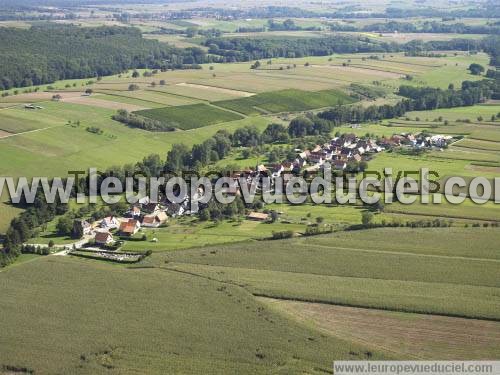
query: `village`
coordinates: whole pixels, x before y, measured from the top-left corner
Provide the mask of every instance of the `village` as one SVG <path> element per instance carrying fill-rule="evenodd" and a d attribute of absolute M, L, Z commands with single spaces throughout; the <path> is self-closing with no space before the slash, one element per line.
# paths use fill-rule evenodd
<path fill-rule="evenodd" d="M 330 163 L 333 174 L 354 173 L 365 170 L 368 162 L 377 153 L 399 149 L 414 150 L 445 148 L 452 141 L 452 136 L 416 134 L 400 134 L 375 139 L 358 137 L 351 133 L 333 138 L 327 143 L 305 150 L 297 150 L 296 159 L 273 164 L 261 164 L 249 169 L 231 173 L 232 182 L 223 192 L 228 195 L 241 196 L 240 186 L 242 178 L 248 182 L 269 178 L 272 190 L 278 177 L 285 185 L 293 176 L 314 176 L 325 168 L 326 163 Z M 125 241 L 140 240 L 158 241 L 156 237 L 148 238 L 147 231 L 167 226 L 169 218 L 175 218 L 194 214 L 190 209 L 192 200 L 199 199 L 204 192 L 201 190 L 192 197 L 184 196 L 181 203 L 171 203 L 164 197 L 155 202 L 147 196 L 140 199 L 122 216 L 108 216 L 98 220 L 74 219 L 72 233 L 77 233 L 78 241 L 69 245 L 56 246 L 70 253 L 82 251 L 93 252 L 103 258 L 119 260 L 134 258 L 137 254 L 129 254 L 119 251 Z M 254 208 L 246 211 L 245 219 L 266 223 L 272 219 L 268 210 L 259 210 Z M 206 208 L 207 204 L 200 204 L 200 210 Z M 262 191 L 263 185 L 259 183 L 258 190 Z"/>
<path fill-rule="evenodd" d="M 340 174 L 346 172 L 354 173 L 365 171 L 367 163 L 376 154 L 384 151 L 403 150 L 441 150 L 449 145 L 453 140 L 453 136 L 443 135 L 413 134 L 409 133 L 395 134 L 390 137 L 383 137 L 376 139 L 368 137 L 359 137 L 352 133 L 341 135 L 322 145 L 317 145 L 313 148 L 304 150 L 296 149 L 296 158 L 273 164 L 261 164 L 252 169 L 233 173 L 234 182 L 227 190 L 227 194 L 239 194 L 238 178 L 246 177 L 249 182 L 252 178 L 263 177 L 271 178 L 272 187 L 276 178 L 282 178 L 285 185 L 292 177 L 306 174 L 313 175 L 324 169 L 325 163 L 329 163 L 333 172 Z"/>

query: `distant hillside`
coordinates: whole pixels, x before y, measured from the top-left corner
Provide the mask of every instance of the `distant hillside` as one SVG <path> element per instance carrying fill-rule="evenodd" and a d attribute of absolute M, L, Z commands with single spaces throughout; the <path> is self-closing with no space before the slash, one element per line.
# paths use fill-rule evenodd
<path fill-rule="evenodd" d="M 120 4 L 133 4 L 172 3 L 191 2 L 195 0 L 0 0 L 0 8 L 12 8 L 27 7 L 50 6 L 73 7 L 88 5 L 96 5 L 103 4 L 107 5 Z"/>

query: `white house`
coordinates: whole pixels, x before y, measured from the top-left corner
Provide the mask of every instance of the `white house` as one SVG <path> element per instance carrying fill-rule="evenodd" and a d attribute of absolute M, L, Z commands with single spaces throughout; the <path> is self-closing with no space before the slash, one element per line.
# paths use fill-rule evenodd
<path fill-rule="evenodd" d="M 99 226 L 100 228 L 109 230 L 118 229 L 120 225 L 120 223 L 116 217 L 110 216 L 109 217 L 105 217 L 99 224 Z"/>

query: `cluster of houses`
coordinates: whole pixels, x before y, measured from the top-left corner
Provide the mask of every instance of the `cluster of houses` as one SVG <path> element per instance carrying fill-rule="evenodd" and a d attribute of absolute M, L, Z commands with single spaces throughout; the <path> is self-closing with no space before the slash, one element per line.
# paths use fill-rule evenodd
<path fill-rule="evenodd" d="M 240 195 L 238 179 L 245 177 L 250 184 L 251 178 L 262 177 L 270 177 L 272 182 L 280 176 L 285 184 L 294 176 L 305 171 L 313 173 L 317 172 L 323 168 L 325 163 L 330 163 L 332 170 L 341 171 L 348 169 L 349 163 L 357 164 L 370 159 L 373 154 L 400 147 L 423 148 L 442 148 L 450 143 L 453 137 L 442 135 L 429 135 L 419 134 L 415 135 L 407 133 L 374 139 L 370 138 L 360 138 L 351 133 L 339 136 L 322 145 L 317 145 L 311 150 L 297 150 L 296 159 L 268 165 L 257 165 L 254 169 L 250 169 L 233 173 L 234 180 L 225 193 L 232 195 Z M 255 217 L 247 217 L 253 220 L 267 220 Z"/>
<path fill-rule="evenodd" d="M 345 134 L 330 141 L 322 145 L 316 145 L 312 150 L 297 150 L 296 159 L 270 165 L 258 165 L 255 169 L 239 173 L 238 178 L 244 173 L 248 176 L 262 176 L 274 178 L 283 177 L 285 182 L 292 176 L 304 171 L 315 172 L 321 169 L 326 162 L 331 163 L 332 169 L 341 171 L 346 169 L 349 162 L 353 161 L 358 163 L 366 160 L 367 155 L 383 151 L 386 149 L 375 140 L 371 139 L 360 139 L 354 134 Z"/>
<path fill-rule="evenodd" d="M 319 169 L 326 162 L 331 163 L 333 169 L 338 170 L 342 170 L 346 169 L 347 165 L 350 161 L 360 162 L 364 160 L 366 154 L 381 152 L 385 149 L 377 144 L 376 140 L 370 139 L 359 139 L 356 135 L 352 134 L 345 134 L 339 137 L 334 138 L 330 142 L 323 145 L 317 145 L 313 150 L 306 150 L 298 154 L 298 158 L 294 161 L 303 167 L 306 166 L 306 171 L 314 171 Z"/>
<path fill-rule="evenodd" d="M 142 227 L 149 228 L 157 228 L 168 221 L 167 210 L 162 206 L 158 204 L 149 202 L 149 198 L 142 198 L 137 204 L 131 206 L 125 217 L 120 218 L 113 216 L 106 217 L 92 224 L 85 220 L 76 220 L 74 225 L 80 225 L 84 235 L 91 236 L 93 235 L 95 244 L 101 246 L 111 244 L 115 242 L 113 235 L 115 233 L 121 236 L 130 237 L 136 234 Z"/>
<path fill-rule="evenodd" d="M 418 148 L 442 148 L 449 144 L 453 138 L 452 136 L 441 135 L 409 134 L 411 133 L 396 134 L 389 137 L 382 137 L 377 139 L 367 138 L 358 138 L 354 133 L 342 135 L 333 139 L 328 143 L 321 145 L 317 145 L 311 150 L 298 151 L 297 157 L 293 160 L 267 166 L 261 165 L 256 167 L 255 173 L 262 174 L 275 178 L 290 173 L 298 173 L 304 170 L 310 172 L 319 171 L 324 163 L 329 162 L 334 170 L 340 171 L 345 170 L 350 162 L 355 162 L 359 163 L 368 159 L 371 154 L 379 153 L 385 150 L 406 146 Z"/>
<path fill-rule="evenodd" d="M 439 134 L 433 135 L 427 135 L 423 133 L 415 135 L 410 133 L 404 133 L 400 134 L 396 134 L 388 138 L 380 138 L 379 143 L 382 147 L 386 148 L 403 147 L 403 146 L 421 149 L 430 148 L 436 148 L 441 149 L 449 145 L 453 138 L 452 136 Z"/>
<path fill-rule="evenodd" d="M 345 170 L 350 162 L 360 163 L 368 158 L 370 154 L 381 152 L 386 149 L 375 140 L 371 139 L 360 139 L 354 134 L 347 134 L 334 138 L 329 142 L 322 145 L 316 145 L 312 150 L 298 150 L 295 159 L 268 165 L 258 165 L 253 169 L 235 172 L 231 176 L 233 180 L 229 187 L 225 189 L 225 193 L 229 195 L 240 195 L 240 179 L 244 177 L 249 185 L 253 179 L 260 177 L 266 177 L 271 179 L 271 187 L 276 178 L 282 178 L 285 184 L 293 177 L 305 171 L 310 172 L 314 174 L 324 167 L 324 164 L 328 162 L 334 170 L 341 171 Z M 262 221 L 268 220 L 267 216 L 254 212 L 247 216 L 248 219 Z M 258 190 L 263 187 L 259 181 Z"/>

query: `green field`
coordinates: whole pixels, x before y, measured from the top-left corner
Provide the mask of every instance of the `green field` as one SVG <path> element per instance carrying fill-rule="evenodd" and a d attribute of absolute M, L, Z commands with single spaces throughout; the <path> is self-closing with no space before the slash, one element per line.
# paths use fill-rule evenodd
<path fill-rule="evenodd" d="M 332 360 L 341 358 L 364 359 L 368 348 L 326 335 L 285 318 L 258 302 L 244 289 L 226 283 L 159 268 L 128 269 L 123 266 L 73 258 L 48 256 L 8 268 L 0 272 L 2 295 L 0 331 L 1 366 L 24 367 L 41 374 L 67 373 L 78 374 L 100 373 L 133 374 L 197 373 L 212 374 L 229 373 L 250 374 L 275 372 L 293 374 L 322 372 L 330 369 Z M 370 349 L 371 358 L 383 358 L 384 354 Z"/>
<path fill-rule="evenodd" d="M 243 116 L 205 104 L 193 104 L 174 107 L 168 107 L 148 110 L 138 111 L 136 113 L 142 116 L 163 122 L 176 128 L 185 130 L 201 128 L 210 125 L 237 120 L 243 118 Z"/>
<path fill-rule="evenodd" d="M 271 297 L 413 312 L 493 319 L 500 319 L 499 311 L 500 303 L 498 296 L 500 263 L 497 249 L 498 229 L 376 229 L 359 232 L 347 232 L 304 239 L 250 243 L 169 253 L 161 256 L 158 265 L 168 260 L 167 267 L 241 285 L 254 294 Z M 429 244 L 423 248 L 422 241 Z"/>
<path fill-rule="evenodd" d="M 313 92 L 306 92 L 299 90 L 288 89 L 290 90 L 285 90 L 258 94 L 250 97 L 216 102 L 214 104 L 228 109 L 248 115 L 265 113 L 267 112 L 274 113 L 294 111 L 301 111 L 330 106 L 352 103 L 354 100 L 344 93 L 337 90 L 329 90 Z"/>

